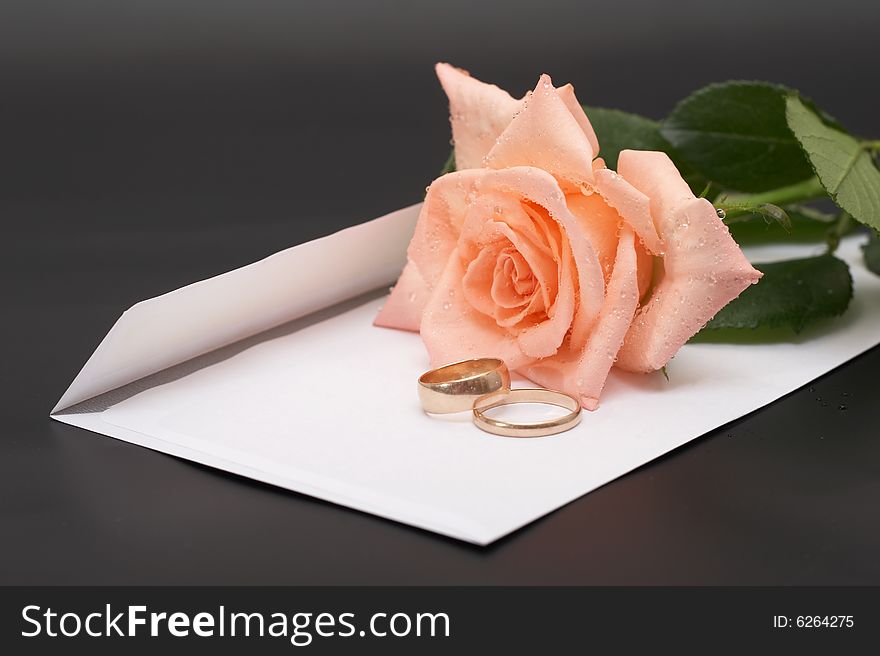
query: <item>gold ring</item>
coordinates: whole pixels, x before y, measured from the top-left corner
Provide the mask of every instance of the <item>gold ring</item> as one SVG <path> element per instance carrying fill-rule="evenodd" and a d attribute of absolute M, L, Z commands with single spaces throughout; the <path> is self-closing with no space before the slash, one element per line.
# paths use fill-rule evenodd
<path fill-rule="evenodd" d="M 471 410 L 476 399 L 489 393 L 510 390 L 510 379 L 508 369 L 502 360 L 495 358 L 478 358 L 452 363 L 424 373 L 419 379 L 418 391 L 421 404 L 426 412 L 435 413 L 451 413 Z"/>
<path fill-rule="evenodd" d="M 480 429 L 493 434 L 510 437 L 537 437 L 551 435 L 566 431 L 579 424 L 581 407 L 577 399 L 564 393 L 545 389 L 520 388 L 488 394 L 476 400 L 473 407 L 473 421 Z M 484 415 L 486 411 L 502 406 L 521 403 L 536 403 L 553 405 L 571 411 L 566 415 L 555 419 L 528 423 L 517 423 L 499 420 Z"/>

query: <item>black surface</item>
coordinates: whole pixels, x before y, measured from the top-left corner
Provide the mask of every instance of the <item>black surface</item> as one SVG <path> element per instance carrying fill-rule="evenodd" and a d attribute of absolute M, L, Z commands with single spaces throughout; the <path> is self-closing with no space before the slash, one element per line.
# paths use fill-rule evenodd
<path fill-rule="evenodd" d="M 878 10 L 863 2 L 838 1 L 834 17 L 803 3 L 604 3 L 544 2 L 540 12 L 523 5 L 472 6 L 468 3 L 208 3 L 188 2 L 4 3 L 0 24 L 2 250 L 3 360 L 0 420 L 0 583 L 212 583 L 831 584 L 880 583 L 880 447 L 876 416 L 880 351 L 876 349 L 810 386 L 586 496 L 484 550 L 51 422 L 47 413 L 119 314 L 133 303 L 420 199 L 423 190 L 446 157 L 449 136 L 444 99 L 430 66 L 444 58 L 520 94 L 546 69 L 558 82 L 573 81 L 582 101 L 660 116 L 680 97 L 704 83 L 730 77 L 771 79 L 799 88 L 855 131 L 879 137 L 878 86 L 866 77 L 875 59 Z"/>

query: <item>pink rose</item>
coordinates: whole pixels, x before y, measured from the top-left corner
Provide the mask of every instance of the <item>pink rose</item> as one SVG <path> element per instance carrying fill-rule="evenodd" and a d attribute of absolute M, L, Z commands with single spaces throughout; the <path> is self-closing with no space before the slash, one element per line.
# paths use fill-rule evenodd
<path fill-rule="evenodd" d="M 433 366 L 470 357 L 499 356 L 514 370 L 539 384 L 575 395 L 586 409 L 595 409 L 611 366 L 639 372 L 657 371 L 720 309 L 762 276 L 746 259 L 709 201 L 696 198 L 664 152 L 623 150 L 615 173 L 596 157 L 600 146 L 570 84 L 556 89 L 544 74 L 534 90 L 519 100 L 448 65 L 438 63 L 437 74 L 449 98 L 458 171 L 436 179 L 429 189 L 408 252 L 408 263 L 375 325 L 420 331 Z"/>

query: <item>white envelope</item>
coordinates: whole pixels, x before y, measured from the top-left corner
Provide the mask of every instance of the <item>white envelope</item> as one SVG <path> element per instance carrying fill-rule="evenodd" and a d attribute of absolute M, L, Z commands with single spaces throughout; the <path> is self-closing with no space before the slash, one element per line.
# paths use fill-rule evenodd
<path fill-rule="evenodd" d="M 429 418 L 419 408 L 415 380 L 429 363 L 419 335 L 373 327 L 371 322 L 402 267 L 419 206 L 413 206 L 332 235 L 287 249 L 256 263 L 136 304 L 119 319 L 50 413 L 58 421 L 463 540 L 484 545 L 703 434 L 774 401 L 880 342 L 880 279 L 866 271 L 858 247 L 863 237 L 846 238 L 838 254 L 851 264 L 856 292 L 847 314 L 786 343 L 744 345 L 687 344 L 669 365 L 669 377 L 612 372 L 599 410 L 586 414 L 578 427 L 560 435 L 537 439 L 511 439 L 484 434 L 465 417 Z M 755 262 L 820 253 L 819 246 L 767 246 L 746 251 Z"/>

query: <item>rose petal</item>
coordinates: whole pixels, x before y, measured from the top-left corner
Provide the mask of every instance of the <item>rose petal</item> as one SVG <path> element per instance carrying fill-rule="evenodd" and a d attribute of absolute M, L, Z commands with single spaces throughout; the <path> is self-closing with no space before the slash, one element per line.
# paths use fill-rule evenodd
<path fill-rule="evenodd" d="M 618 366 L 629 371 L 653 371 L 665 366 L 680 347 L 723 307 L 762 276 L 748 261 L 709 201 L 695 198 L 666 154 L 642 151 L 623 151 L 619 160 L 619 169 L 622 175 L 637 188 L 651 198 L 652 217 L 666 246 L 663 273 L 646 302 L 638 311 L 619 354 Z"/>
<path fill-rule="evenodd" d="M 441 242 L 432 249 L 430 240 L 424 239 L 410 246 L 410 257 L 425 281 L 436 268 L 438 252 L 454 251 L 456 259 L 461 259 L 453 236 L 455 232 L 448 207 L 448 199 L 466 206 L 459 210 L 457 222 L 468 213 L 468 202 L 475 203 L 481 196 L 498 192 L 531 202 L 547 210 L 548 216 L 560 224 L 570 255 L 564 257 L 566 269 L 562 278 L 577 281 L 577 287 L 562 289 L 557 293 L 556 307 L 547 325 L 539 330 L 525 330 L 520 333 L 521 343 L 533 357 L 542 357 L 556 352 L 569 327 L 579 323 L 590 325 L 601 310 L 604 298 L 604 280 L 597 256 L 576 219 L 567 208 L 564 194 L 554 178 L 546 171 L 529 167 L 515 167 L 502 170 L 468 170 L 444 176 L 436 181 L 430 189 L 416 229 L 416 235 L 442 235 Z M 467 325 L 455 329 L 456 339 L 462 342 L 462 352 L 471 353 L 486 345 L 486 336 L 476 337 L 477 342 L 469 341 Z M 444 293 L 434 287 L 429 305 L 441 309 L 444 303 L 467 303 L 460 285 L 456 298 L 439 300 Z M 487 329 L 485 321 L 490 321 L 496 334 L 510 341 L 509 335 L 491 319 L 472 309 L 474 314 L 458 313 L 463 317 L 480 315 L 480 328 L 475 334 L 484 335 Z M 423 318 L 421 332 L 441 330 L 449 324 Z M 443 344 L 454 351 L 454 342 L 448 343 L 443 335 L 431 334 L 426 337 L 426 343 Z M 570 307 L 574 302 L 575 289 L 579 290 L 574 319 L 569 316 Z M 464 277 L 464 264 L 459 263 L 460 275 Z M 468 221 L 477 221 L 478 214 L 473 214 Z M 444 261 L 453 260 L 451 252 Z M 472 226 L 469 230 L 473 233 L 477 229 Z M 525 355 L 517 346 L 518 354 Z"/>
<path fill-rule="evenodd" d="M 465 298 L 462 282 L 465 274 L 462 260 L 455 251 L 437 283 L 424 311 L 421 324 L 421 335 L 428 351 L 432 366 L 440 366 L 449 362 L 469 358 L 494 357 L 503 359 L 509 368 L 515 369 L 532 360 L 519 349 L 518 342 L 496 324 L 495 320 L 476 310 Z"/>
<path fill-rule="evenodd" d="M 610 277 L 616 257 L 621 217 L 599 194 L 592 194 L 586 195 L 577 193 L 567 195 L 567 204 L 571 212 L 579 219 L 579 223 L 597 254 L 606 280 Z"/>
<path fill-rule="evenodd" d="M 500 325 L 505 325 L 499 312 L 504 312 L 505 317 L 513 316 L 506 310 L 517 310 L 538 305 L 544 309 L 544 304 L 540 302 L 542 294 L 535 294 L 537 286 L 537 281 L 528 263 L 521 253 L 512 248 L 498 256 L 493 272 L 490 295 L 499 311 L 495 315 Z"/>
<path fill-rule="evenodd" d="M 579 220 L 569 211 L 564 194 L 553 177 L 545 171 L 530 167 L 515 167 L 508 169 L 485 172 L 486 182 L 499 189 L 509 189 L 545 208 L 560 225 L 570 247 L 573 261 L 577 270 L 571 274 L 578 281 L 576 310 L 571 324 L 572 332 L 572 341 L 576 348 L 582 346 L 589 328 L 600 312 L 604 301 L 604 276 L 595 250 L 581 227 Z"/>
<path fill-rule="evenodd" d="M 540 251 L 548 253 L 550 258 L 554 263 L 562 261 L 565 238 L 558 222 L 547 217 L 545 209 L 534 203 L 526 201 L 520 204 L 522 212 L 505 217 L 505 222 L 516 232 L 533 243 Z M 539 292 L 543 299 L 544 308 L 549 308 L 552 304 L 556 294 L 555 277 L 547 276 L 542 276 L 538 282 Z M 559 276 L 558 267 L 555 276 Z"/>
<path fill-rule="evenodd" d="M 506 254 L 506 260 L 499 260 L 500 268 L 496 267 L 496 283 L 500 275 L 506 277 L 510 282 L 510 287 L 513 293 L 520 297 L 524 297 L 531 296 L 536 290 L 537 282 L 533 272 L 521 254 L 515 251 L 512 251 Z M 498 297 L 495 301 L 503 306 L 502 298 Z"/>
<path fill-rule="evenodd" d="M 495 302 L 488 292 L 493 283 L 495 267 L 501 247 L 499 243 L 493 247 L 487 246 L 478 252 L 477 256 L 466 265 L 463 280 L 463 292 L 466 298 L 475 309 L 490 317 L 494 316 L 495 308 Z"/>
<path fill-rule="evenodd" d="M 650 202 L 648 197 L 629 183 L 617 173 L 608 168 L 594 170 L 594 184 L 597 191 L 620 215 L 633 229 L 646 248 L 653 254 L 659 254 L 663 252 L 664 246 L 658 234 L 651 215 Z"/>
<path fill-rule="evenodd" d="M 470 238 L 460 240 L 466 242 L 476 238 L 474 234 L 483 229 L 479 212 L 471 213 L 469 205 L 478 203 L 479 198 L 497 193 L 517 199 L 526 199 L 545 209 L 561 227 L 561 231 L 567 236 L 577 268 L 578 294 L 578 305 L 575 323 L 589 325 L 598 315 L 604 299 L 604 277 L 595 251 L 580 226 L 577 218 L 569 212 L 564 194 L 554 178 L 545 171 L 530 167 L 513 167 L 505 170 L 472 169 L 446 175 L 436 180 L 428 191 L 409 250 L 409 255 L 425 282 L 439 278 L 460 233 L 469 232 Z M 466 259 L 477 257 L 474 251 Z"/>
<path fill-rule="evenodd" d="M 408 262 L 382 308 L 377 315 L 374 321 L 375 326 L 385 327 L 418 332 L 424 308 L 430 296 L 430 291 L 413 263 Z"/>
<path fill-rule="evenodd" d="M 529 263 L 530 269 L 538 281 L 542 298 L 541 307 L 548 308 L 552 305 L 556 292 L 558 246 L 547 241 L 546 223 L 557 224 L 551 219 L 531 216 L 537 212 L 529 207 L 517 196 L 510 193 L 490 190 L 479 195 L 467 211 L 457 245 L 458 251 L 465 262 L 472 262 L 467 267 L 465 293 L 473 305 L 485 313 L 500 319 L 486 291 L 494 277 L 495 260 L 499 251 L 507 245 L 519 251 Z M 485 253 L 487 245 L 492 243 L 496 244 L 491 255 Z M 503 325 L 513 317 L 500 321 Z"/>
<path fill-rule="evenodd" d="M 576 97 L 573 85 L 570 83 L 556 89 L 560 98 L 566 105 L 578 123 L 590 142 L 594 156 L 600 152 L 600 146 L 595 132 L 582 106 Z"/>
<path fill-rule="evenodd" d="M 622 150 L 619 155 L 617 171 L 624 180 L 643 194 L 649 199 L 651 217 L 661 240 L 665 240 L 664 228 L 674 225 L 675 211 L 682 202 L 693 199 L 694 195 L 668 156 L 663 152 L 651 151 Z"/>
<path fill-rule="evenodd" d="M 430 287 L 441 275 L 462 231 L 462 225 L 475 193 L 475 182 L 483 172 L 477 168 L 464 171 L 450 173 L 435 180 L 428 190 L 415 227 L 414 234 L 407 251 L 409 261 L 413 262 L 426 284 Z"/>
<path fill-rule="evenodd" d="M 523 352 L 535 358 L 547 357 L 555 354 L 558 350 L 570 329 L 576 305 L 574 281 L 576 274 L 567 243 L 564 247 L 564 254 L 558 265 L 557 289 L 553 303 L 546 311 L 547 319 L 530 327 L 522 329 L 517 335 L 517 340 Z"/>
<path fill-rule="evenodd" d="M 482 161 L 523 103 L 523 99 L 514 99 L 505 91 L 494 85 L 484 83 L 470 76 L 467 72 L 445 63 L 438 63 L 434 69 L 449 100 L 457 170 L 483 167 Z"/>
<path fill-rule="evenodd" d="M 495 318 L 498 325 L 509 330 L 511 335 L 518 338 L 524 329 L 537 325 L 540 321 L 544 321 L 544 317 L 545 307 L 539 294 L 534 294 L 529 299 L 527 303 L 521 307 L 508 309 L 499 307 L 495 313 Z M 524 349 L 527 354 L 531 355 L 529 352 Z"/>
<path fill-rule="evenodd" d="M 532 294 L 525 299 L 521 296 L 499 299 L 498 294 L 505 293 L 497 288 L 498 282 L 496 270 L 498 260 L 504 250 L 513 250 L 511 245 L 506 248 L 497 243 L 488 246 L 479 252 L 476 258 L 466 265 L 466 270 L 462 284 L 465 297 L 475 309 L 495 319 L 500 326 L 512 327 L 529 313 L 542 310 L 546 307 L 540 294 Z M 523 260 L 522 265 L 528 267 L 522 255 L 514 251 L 514 255 Z M 513 295 L 512 285 L 506 292 Z"/>
<path fill-rule="evenodd" d="M 526 99 L 523 109 L 514 117 L 485 158 L 485 165 L 490 168 L 499 169 L 517 166 L 533 166 L 549 172 L 559 179 L 571 182 L 576 187 L 593 178 L 592 164 L 594 149 L 579 123 L 560 96 L 547 75 L 542 75 L 534 91 Z"/>
<path fill-rule="evenodd" d="M 560 258 L 554 256 L 556 249 L 551 249 L 545 244 L 541 244 L 528 239 L 505 223 L 494 221 L 486 224 L 486 231 L 503 236 L 527 261 L 537 281 L 541 293 L 545 300 L 545 304 L 548 308 L 553 304 L 556 293 L 557 280 L 559 276 L 558 265 Z"/>
<path fill-rule="evenodd" d="M 482 192 L 469 207 L 465 216 L 457 244 L 459 251 L 466 261 L 475 258 L 484 245 L 493 241 L 512 241 L 519 249 L 519 244 L 529 252 L 538 251 L 553 259 L 556 246 L 547 239 L 545 225 L 548 221 L 539 217 L 535 218 L 533 210 L 518 196 L 507 192 L 489 190 Z M 549 221 L 556 226 L 556 221 Z M 507 226 L 509 230 L 500 227 Z M 511 229 L 515 236 L 511 236 Z"/>
<path fill-rule="evenodd" d="M 517 338 L 523 351 L 533 357 L 544 357 L 555 354 L 571 325 L 575 307 L 575 292 L 574 281 L 578 272 L 573 270 L 571 251 L 566 240 L 561 246 L 561 254 L 555 262 L 549 253 L 521 235 L 504 222 L 489 220 L 484 225 L 484 233 L 503 235 L 528 262 L 538 282 L 542 295 L 546 298 L 547 316 L 546 320 L 517 332 Z M 493 314 L 500 327 L 512 327 L 528 314 L 526 310 L 511 313 L 501 311 L 493 304 Z M 473 297 L 482 293 L 475 285 L 469 284 L 470 280 L 464 286 L 467 297 L 475 307 L 484 307 L 485 301 Z M 545 221 L 554 221 L 548 216 Z"/>
<path fill-rule="evenodd" d="M 633 231 L 628 227 L 623 227 L 617 246 L 614 269 L 608 285 L 605 303 L 583 350 L 569 350 L 554 358 L 548 358 L 524 367 L 521 371 L 525 376 L 539 384 L 564 391 L 579 399 L 582 406 L 589 410 L 596 409 L 609 372 L 621 347 L 638 303 L 637 264 Z"/>
<path fill-rule="evenodd" d="M 650 288 L 653 281 L 655 257 L 646 249 L 643 243 L 637 241 L 636 245 L 637 269 L 639 299 L 642 300 Z"/>

